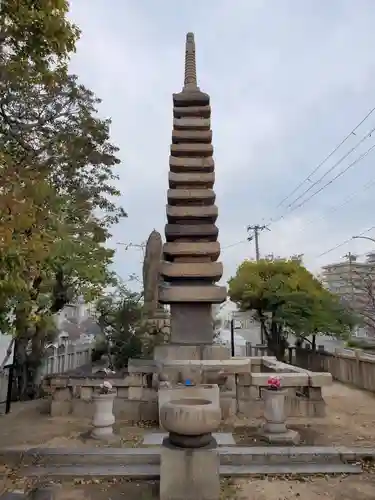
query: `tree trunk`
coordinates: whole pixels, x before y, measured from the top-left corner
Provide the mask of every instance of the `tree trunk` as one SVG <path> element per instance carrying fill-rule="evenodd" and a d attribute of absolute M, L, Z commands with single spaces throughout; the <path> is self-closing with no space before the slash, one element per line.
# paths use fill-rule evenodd
<path fill-rule="evenodd" d="M 28 399 L 27 396 L 27 349 L 28 343 L 27 338 L 21 337 L 16 339 L 15 345 L 14 364 L 14 372 L 15 382 L 14 386 L 15 390 L 15 399 L 19 401 Z"/>
<path fill-rule="evenodd" d="M 312 337 L 311 348 L 312 346 L 312 351 L 316 351 L 316 334 L 313 334 Z"/>
<path fill-rule="evenodd" d="M 40 385 L 40 369 L 42 365 L 44 357 L 44 345 L 43 336 L 39 331 L 33 338 L 30 345 L 27 332 L 15 340 L 14 370 L 15 384 L 14 398 L 19 401 L 29 400 L 38 397 Z"/>
<path fill-rule="evenodd" d="M 287 347 L 288 343 L 285 337 L 284 338 L 282 327 L 276 323 L 272 319 L 271 324 L 269 331 L 265 330 L 267 341 L 268 349 L 270 353 L 274 356 L 280 361 L 285 362 L 285 351 Z"/>

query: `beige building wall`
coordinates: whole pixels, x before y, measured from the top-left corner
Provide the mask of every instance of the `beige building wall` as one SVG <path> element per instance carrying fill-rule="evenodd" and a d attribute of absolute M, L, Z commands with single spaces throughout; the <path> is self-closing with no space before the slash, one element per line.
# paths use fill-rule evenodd
<path fill-rule="evenodd" d="M 375 256 L 370 253 L 366 261 L 359 261 L 352 257 L 352 259 L 337 263 L 333 263 L 323 267 L 321 275 L 322 282 L 327 289 L 336 294 L 346 301 L 353 310 L 364 317 L 367 326 L 373 323 L 375 326 Z M 372 336 L 375 335 L 375 328 L 366 328 L 368 334 Z"/>

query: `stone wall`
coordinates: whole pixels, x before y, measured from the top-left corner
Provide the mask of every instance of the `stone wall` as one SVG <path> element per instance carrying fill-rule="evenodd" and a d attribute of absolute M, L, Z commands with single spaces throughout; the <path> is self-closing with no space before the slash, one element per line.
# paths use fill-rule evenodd
<path fill-rule="evenodd" d="M 156 421 L 158 418 L 157 393 L 152 387 L 152 375 L 146 374 L 132 374 L 119 377 L 106 377 L 116 392 L 116 396 L 114 404 L 114 413 L 117 419 L 133 421 Z M 72 377 L 60 375 L 55 377 L 50 377 L 45 380 L 44 389 L 49 395 L 49 411 L 52 416 L 63 416 L 71 414 L 77 417 L 91 418 L 93 410 L 92 399 L 93 394 L 103 382 L 103 376 Z"/>
<path fill-rule="evenodd" d="M 162 372 L 175 387 L 184 378 L 190 378 L 195 384 L 218 384 L 220 388 L 220 403 L 223 421 L 238 413 L 242 414 L 249 418 L 257 419 L 262 417 L 264 404 L 263 397 L 263 388 L 267 386 L 267 379 L 271 373 L 281 373 L 283 386 L 288 390 L 287 403 L 288 415 L 294 417 L 323 417 L 325 412 L 325 405 L 321 391 L 321 387 L 332 382 L 328 373 L 315 373 L 279 362 L 273 357 L 257 357 L 255 358 L 233 358 L 229 360 L 201 360 L 182 361 L 174 360 L 164 363 Z M 156 380 L 156 366 L 151 363 L 148 367 L 145 361 L 131 368 L 139 372 L 108 378 L 117 394 L 114 405 L 114 412 L 117 419 L 132 421 L 158 421 L 158 394 Z M 98 389 L 103 380 L 103 376 L 80 377 L 59 375 L 48 377 L 45 382 L 45 389 L 49 394 L 49 407 L 52 416 L 72 415 L 79 417 L 91 417 L 93 409 L 91 401 L 94 391 Z"/>
<path fill-rule="evenodd" d="M 315 351 L 303 348 L 295 350 L 295 354 L 293 358 L 293 362 L 296 366 L 310 370 L 324 372 L 328 372 L 332 374 L 333 379 L 359 388 L 375 392 L 375 356 L 367 354 L 361 350 L 336 350 L 335 353 L 330 353 L 323 350 Z"/>

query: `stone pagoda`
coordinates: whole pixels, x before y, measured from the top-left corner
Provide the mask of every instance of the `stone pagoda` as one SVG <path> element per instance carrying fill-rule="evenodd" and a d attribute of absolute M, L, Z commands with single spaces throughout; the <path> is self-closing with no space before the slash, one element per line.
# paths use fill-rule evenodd
<path fill-rule="evenodd" d="M 159 291 L 159 303 L 170 305 L 171 319 L 171 344 L 175 346 L 207 346 L 212 344 L 214 332 L 212 313 L 212 305 L 226 301 L 226 287 L 216 285 L 222 276 L 223 266 L 221 262 L 217 262 L 220 254 L 220 247 L 216 222 L 218 214 L 213 187 L 215 178 L 212 140 L 210 96 L 201 91 L 197 84 L 194 34 L 188 33 L 186 38 L 185 71 L 184 85 L 182 91 L 173 95 L 173 125 L 169 175 L 169 187 L 167 197 L 167 223 L 165 227 L 166 242 L 163 249 L 163 260 L 161 264 L 161 274 L 163 281 Z"/>

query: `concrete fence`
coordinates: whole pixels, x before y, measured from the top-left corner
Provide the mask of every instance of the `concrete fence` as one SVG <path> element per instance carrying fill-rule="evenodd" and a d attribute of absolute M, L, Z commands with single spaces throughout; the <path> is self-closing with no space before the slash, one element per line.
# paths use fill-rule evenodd
<path fill-rule="evenodd" d="M 352 385 L 358 388 L 375 392 L 375 356 L 358 349 L 353 350 L 347 349 L 336 349 L 334 353 L 330 353 L 323 350 L 313 351 L 311 349 L 301 348 L 299 349 L 294 349 L 293 364 L 312 371 L 329 372 L 335 380 Z"/>
<path fill-rule="evenodd" d="M 367 353 L 359 349 L 337 349 L 333 352 L 329 352 L 324 350 L 323 346 L 318 346 L 318 351 L 312 351 L 311 348 L 297 348 L 292 346 L 287 349 L 285 356 L 285 360 L 290 364 L 315 372 L 326 372 L 331 373 L 334 380 L 354 386 L 358 388 L 375 392 L 375 355 Z M 249 341 L 246 346 L 246 356 L 262 356 L 267 355 L 267 346 L 263 345 L 252 345 Z"/>

